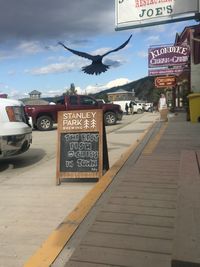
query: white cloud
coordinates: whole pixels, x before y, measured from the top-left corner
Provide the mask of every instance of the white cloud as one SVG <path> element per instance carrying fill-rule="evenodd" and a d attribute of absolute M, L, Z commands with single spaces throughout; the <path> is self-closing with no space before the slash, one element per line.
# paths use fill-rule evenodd
<path fill-rule="evenodd" d="M 33 75 L 43 75 L 55 73 L 62 73 L 70 71 L 76 68 L 76 64 L 73 64 L 76 62 L 72 62 L 69 61 L 62 63 L 56 63 L 45 66 L 44 67 L 36 68 L 29 70 L 25 70 L 25 72 L 30 74 Z"/>
<path fill-rule="evenodd" d="M 130 80 L 126 78 L 118 78 L 118 79 L 111 81 L 104 85 L 97 85 L 99 84 L 94 85 L 90 85 L 88 86 L 83 90 L 82 91 L 88 94 L 90 93 L 94 94 L 92 93 L 97 93 L 104 90 L 109 89 L 113 87 L 117 87 L 118 86 L 123 85 L 130 82 Z"/>
<path fill-rule="evenodd" d="M 130 80 L 126 78 L 119 78 L 115 80 L 109 82 L 106 86 L 108 89 L 113 87 L 122 85 L 126 84 L 130 82 Z"/>
<path fill-rule="evenodd" d="M 0 53 L 0 60 L 4 60 L 17 58 L 21 57 L 25 55 L 31 55 L 39 53 L 44 51 L 44 49 L 38 41 L 34 41 L 30 42 L 26 41 L 22 41 L 16 45 L 14 49 L 9 49 L 1 50 Z"/>
<path fill-rule="evenodd" d="M 16 48 L 17 51 L 22 52 L 28 54 L 35 54 L 44 50 L 41 46 L 39 42 L 37 41 L 32 41 L 30 42 L 21 42 Z"/>
<path fill-rule="evenodd" d="M 80 87 L 75 87 L 75 88 L 77 92 L 77 94 L 83 94 L 84 93 L 81 89 Z"/>
<path fill-rule="evenodd" d="M 9 89 L 8 96 L 10 98 L 15 99 L 19 99 L 28 97 L 28 94 L 23 92 L 23 93 L 15 89 L 11 89 L 10 91 Z"/>
<path fill-rule="evenodd" d="M 8 98 L 15 99 L 19 99 L 23 98 L 28 97 L 28 93 L 24 92 L 22 92 L 13 87 L 10 87 L 9 85 L 2 83 L 0 83 L 0 93 L 3 93 L 8 95 Z"/>
<path fill-rule="evenodd" d="M 68 68 L 68 64 L 66 63 L 54 63 L 56 64 L 51 64 L 47 66 L 39 68 L 35 68 L 31 70 L 27 70 L 26 72 L 31 74 L 34 75 L 41 75 L 53 73 L 61 73 L 65 72 Z"/>
<path fill-rule="evenodd" d="M 82 93 L 87 94 L 92 94 L 97 93 L 99 92 L 107 89 L 105 85 L 101 85 L 95 84 L 97 85 L 88 85 L 84 90 L 83 88 Z"/>

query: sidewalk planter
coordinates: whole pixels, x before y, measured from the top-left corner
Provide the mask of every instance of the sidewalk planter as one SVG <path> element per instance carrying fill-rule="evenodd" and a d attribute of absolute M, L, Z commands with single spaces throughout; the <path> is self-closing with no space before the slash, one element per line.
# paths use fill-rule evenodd
<path fill-rule="evenodd" d="M 200 122 L 200 93 L 195 93 L 188 95 L 189 102 L 190 118 L 191 122 L 195 123 Z"/>
<path fill-rule="evenodd" d="M 164 108 L 159 110 L 160 116 L 160 120 L 163 121 L 168 121 L 168 108 Z"/>

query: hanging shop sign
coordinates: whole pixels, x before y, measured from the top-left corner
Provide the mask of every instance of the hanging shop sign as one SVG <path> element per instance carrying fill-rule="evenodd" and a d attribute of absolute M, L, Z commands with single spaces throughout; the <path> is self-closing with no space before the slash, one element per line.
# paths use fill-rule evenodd
<path fill-rule="evenodd" d="M 171 22 L 187 20 L 192 19 L 198 19 L 200 15 L 200 0 L 115 0 L 115 2 L 116 30 L 130 29 L 133 28 L 151 26 Z"/>
<path fill-rule="evenodd" d="M 155 80 L 155 87 L 159 88 L 163 88 L 170 87 L 170 88 L 175 86 L 176 84 L 176 77 L 174 76 L 165 76 L 161 77 L 156 77 Z"/>
<path fill-rule="evenodd" d="M 168 46 L 153 47 L 149 48 L 148 53 L 148 62 L 149 68 L 159 67 L 168 66 L 172 66 L 183 65 L 187 64 L 189 60 L 190 50 L 189 46 L 168 45 Z"/>

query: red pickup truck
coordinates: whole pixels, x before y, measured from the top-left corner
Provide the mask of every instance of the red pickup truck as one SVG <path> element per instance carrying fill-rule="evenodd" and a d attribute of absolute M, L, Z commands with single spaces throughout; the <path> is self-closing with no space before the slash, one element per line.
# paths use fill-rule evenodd
<path fill-rule="evenodd" d="M 58 111 L 78 110 L 93 109 L 103 109 L 105 124 L 108 125 L 114 125 L 117 121 L 122 119 L 123 113 L 120 105 L 109 103 L 101 103 L 97 101 L 93 98 L 89 96 L 83 95 L 71 95 L 69 96 L 64 96 L 54 104 L 44 105 L 26 105 L 25 108 L 27 115 L 32 118 L 32 123 L 33 127 L 39 130 L 44 131 L 52 130 L 53 124 L 57 122 L 57 115 Z"/>

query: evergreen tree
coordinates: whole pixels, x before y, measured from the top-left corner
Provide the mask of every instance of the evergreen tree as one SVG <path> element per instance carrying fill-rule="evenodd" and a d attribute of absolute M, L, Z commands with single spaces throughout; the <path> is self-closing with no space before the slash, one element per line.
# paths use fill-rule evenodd
<path fill-rule="evenodd" d="M 75 87 L 74 83 L 71 83 L 70 88 L 68 89 L 66 89 L 66 95 L 76 95 L 77 93 L 77 91 Z"/>

